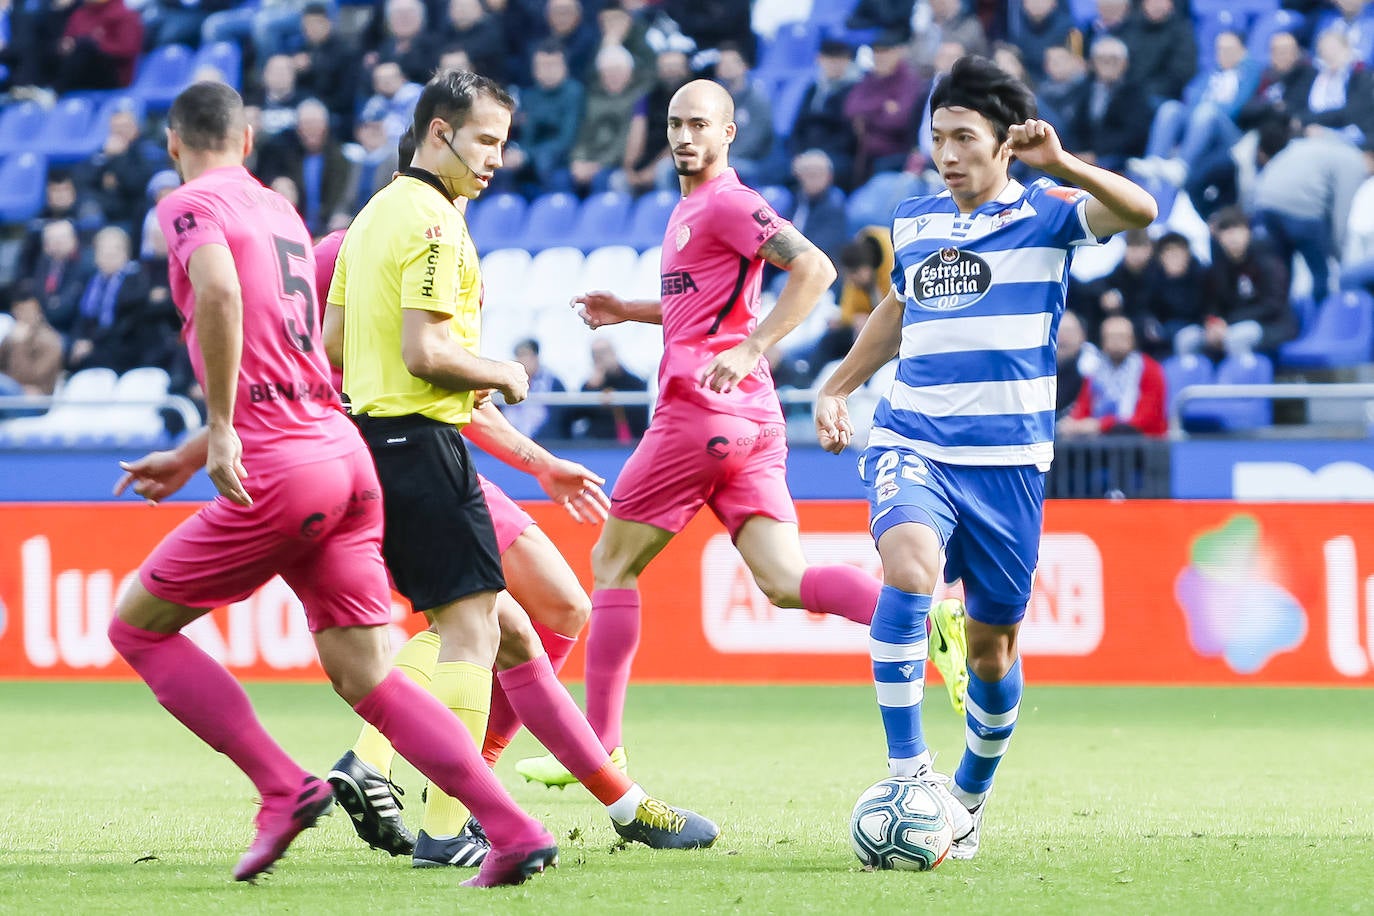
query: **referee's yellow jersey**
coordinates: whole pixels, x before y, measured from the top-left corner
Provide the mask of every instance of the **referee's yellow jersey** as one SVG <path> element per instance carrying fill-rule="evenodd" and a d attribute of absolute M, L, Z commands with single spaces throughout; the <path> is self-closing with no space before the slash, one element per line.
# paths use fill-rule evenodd
<path fill-rule="evenodd" d="M 355 414 L 385 417 L 420 414 L 445 423 L 463 425 L 469 421 L 474 397 L 473 392 L 451 392 L 410 374 L 402 358 L 402 309 L 422 309 L 450 316 L 450 335 L 470 352 L 478 352 L 482 290 L 478 256 L 461 215 L 433 177 L 425 173 L 404 172 L 372 197 L 350 226 L 340 250 L 327 301 L 344 309 L 344 388 Z"/>

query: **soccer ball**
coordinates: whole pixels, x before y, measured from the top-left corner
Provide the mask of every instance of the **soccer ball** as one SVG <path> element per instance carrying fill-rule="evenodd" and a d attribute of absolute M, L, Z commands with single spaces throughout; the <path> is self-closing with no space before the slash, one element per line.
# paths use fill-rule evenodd
<path fill-rule="evenodd" d="M 925 871 L 938 867 L 951 849 L 952 833 L 942 803 L 933 789 L 921 782 L 910 778 L 887 778 L 873 785 L 860 796 L 854 808 L 851 820 L 851 842 L 858 859 L 866 866 L 878 869 Z"/>

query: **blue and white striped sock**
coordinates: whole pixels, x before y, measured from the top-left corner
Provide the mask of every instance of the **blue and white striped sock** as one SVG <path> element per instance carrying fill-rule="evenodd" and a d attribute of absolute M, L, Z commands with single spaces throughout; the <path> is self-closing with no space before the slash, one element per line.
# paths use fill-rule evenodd
<path fill-rule="evenodd" d="M 921 711 L 925 667 L 928 651 L 926 621 L 931 604 L 931 596 L 913 594 L 885 585 L 881 591 L 870 629 L 870 653 L 878 703 L 886 734 L 890 772 L 892 776 L 913 776 L 930 761 L 922 730 Z"/>
<path fill-rule="evenodd" d="M 1016 722 L 1024 685 L 1021 662 L 1019 657 L 1001 681 L 989 682 L 979 679 L 971 668 L 966 700 L 966 748 L 954 778 L 956 793 L 966 802 L 979 803 L 991 786 L 995 772 L 1008 747 Z"/>

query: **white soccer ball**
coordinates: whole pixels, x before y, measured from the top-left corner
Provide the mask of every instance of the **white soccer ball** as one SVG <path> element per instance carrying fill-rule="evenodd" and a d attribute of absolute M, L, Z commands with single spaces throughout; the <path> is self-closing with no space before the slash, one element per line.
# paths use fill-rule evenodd
<path fill-rule="evenodd" d="M 943 805 L 933 789 L 921 782 L 911 778 L 887 778 L 873 785 L 859 797 L 851 818 L 851 842 L 858 859 L 865 865 L 873 868 L 924 871 L 937 867 L 947 856 L 952 844 L 952 832 Z"/>

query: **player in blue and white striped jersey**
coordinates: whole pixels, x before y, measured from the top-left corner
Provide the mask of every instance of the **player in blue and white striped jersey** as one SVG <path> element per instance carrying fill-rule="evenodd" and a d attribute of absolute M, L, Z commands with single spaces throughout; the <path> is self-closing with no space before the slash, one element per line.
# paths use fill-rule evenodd
<path fill-rule="evenodd" d="M 1016 721 L 1023 683 L 1016 642 L 1038 556 L 1046 472 L 1053 456 L 1056 342 L 1073 249 L 1154 221 L 1157 205 L 1142 187 L 1066 153 L 1051 125 L 1035 118 L 1035 99 L 1027 88 L 985 58 L 963 57 L 935 88 L 930 105 L 934 163 L 948 189 L 937 195 L 906 200 L 895 211 L 893 287 L 865 324 L 851 351 L 822 388 L 816 406 L 817 434 L 824 448 L 838 454 L 853 437 L 845 398 L 895 355 L 900 357 L 896 379 L 877 409 L 870 439 L 858 465 L 870 496 L 871 529 L 884 565 L 884 586 L 871 626 L 870 653 L 892 775 L 920 778 L 941 791 L 954 829 L 954 858 L 970 858 L 978 849 L 983 805 Z M 967 609 L 966 749 L 949 790 L 933 770 L 921 728 L 924 664 L 931 648 L 925 631 L 942 548 L 946 551 L 945 579 L 963 579 Z M 1013 157 L 1073 187 L 1042 179 L 1026 187 L 1008 177 Z M 958 637 L 936 625 L 932 638 Z"/>

